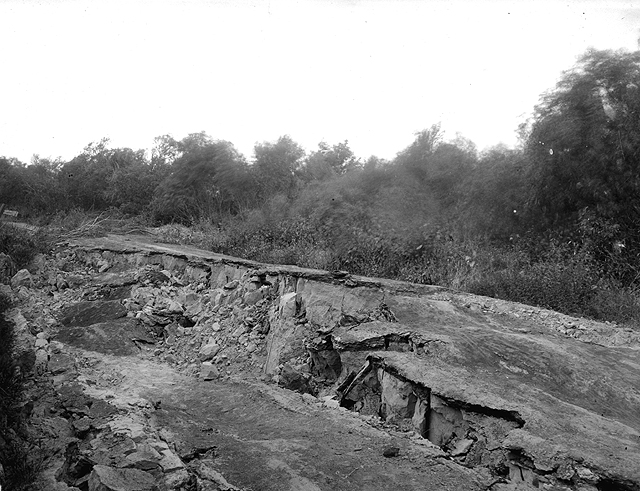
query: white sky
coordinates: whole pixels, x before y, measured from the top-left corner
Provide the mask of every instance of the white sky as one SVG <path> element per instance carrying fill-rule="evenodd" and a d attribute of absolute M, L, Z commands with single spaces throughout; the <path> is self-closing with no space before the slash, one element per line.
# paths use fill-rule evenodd
<path fill-rule="evenodd" d="M 214 138 L 229 140 L 250 159 L 255 142 L 272 141 L 286 133 L 310 151 L 323 139 L 331 144 L 347 139 L 357 156 L 391 158 L 414 140 L 414 133 L 441 120 L 446 137 L 453 138 L 458 131 L 482 148 L 501 142 L 515 144 L 517 127 L 531 112 L 541 92 L 554 86 L 562 70 L 570 68 L 587 47 L 637 49 L 640 32 L 640 0 L 618 1 L 467 0 L 463 1 L 372 0 L 350 1 L 165 0 L 143 1 L 0 0 L 0 154 L 29 162 L 32 154 L 70 159 L 89 143 L 109 136 L 114 147 L 151 148 L 153 137 L 168 133 L 179 139 L 192 132 L 205 131 Z"/>

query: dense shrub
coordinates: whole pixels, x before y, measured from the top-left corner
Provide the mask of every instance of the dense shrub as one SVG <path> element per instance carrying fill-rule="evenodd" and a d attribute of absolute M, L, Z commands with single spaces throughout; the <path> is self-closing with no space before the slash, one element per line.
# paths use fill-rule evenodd
<path fill-rule="evenodd" d="M 640 307 L 632 293 L 602 274 L 599 265 L 583 250 L 573 251 L 569 248 L 551 244 L 544 256 L 519 265 L 519 267 L 500 270 L 488 270 L 482 276 L 467 286 L 469 292 L 546 308 L 569 314 L 603 320 L 627 322 L 640 318 Z"/>
<path fill-rule="evenodd" d="M 0 252 L 9 255 L 13 260 L 18 268 L 24 268 L 37 254 L 46 252 L 50 247 L 52 238 L 47 231 L 41 231 L 35 232 L 0 223 Z"/>
<path fill-rule="evenodd" d="M 328 269 L 332 269 L 332 258 L 327 246 L 311 223 L 299 218 L 290 218 L 279 220 L 263 220 L 255 214 L 244 220 L 231 220 L 210 226 L 208 233 L 208 247 L 215 252 L 232 255 L 264 262 L 297 265 L 308 267 Z"/>

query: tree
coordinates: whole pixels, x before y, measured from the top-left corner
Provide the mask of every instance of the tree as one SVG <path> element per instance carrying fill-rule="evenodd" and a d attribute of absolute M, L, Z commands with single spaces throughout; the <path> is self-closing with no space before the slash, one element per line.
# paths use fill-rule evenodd
<path fill-rule="evenodd" d="M 32 157 L 30 165 L 26 166 L 23 170 L 24 180 L 24 198 L 28 203 L 28 208 L 34 212 L 45 213 L 49 213 L 57 211 L 64 206 L 64 198 L 58 175 L 64 163 L 59 159 L 43 158 L 36 154 Z"/>
<path fill-rule="evenodd" d="M 108 153 L 109 138 L 104 138 L 99 141 L 90 143 L 84 148 L 83 152 L 62 166 L 60 174 L 60 182 L 66 198 L 65 207 L 77 206 L 87 210 L 92 209 L 102 210 L 107 208 L 109 204 L 106 194 L 106 184 L 113 170 L 108 161 Z"/>
<path fill-rule="evenodd" d="M 318 180 L 325 180 L 333 177 L 342 175 L 361 166 L 359 159 L 357 159 L 346 141 L 330 146 L 323 141 L 318 144 L 318 149 L 309 155 L 301 172 L 302 177 L 305 181 Z"/>
<path fill-rule="evenodd" d="M 188 223 L 200 217 L 226 213 L 236 213 L 252 199 L 255 193 L 247 163 L 231 143 L 224 141 L 215 141 L 203 134 L 191 134 L 180 142 L 182 153 L 172 164 L 170 172 L 155 191 L 152 207 L 155 218 L 161 222 L 177 221 Z"/>
<path fill-rule="evenodd" d="M 403 167 L 413 174 L 417 179 L 423 179 L 428 171 L 429 161 L 436 149 L 438 145 L 442 142 L 443 134 L 440 123 L 436 123 L 429 128 L 416 133 L 414 142 L 409 147 L 398 153 L 395 161 L 399 166 Z"/>
<path fill-rule="evenodd" d="M 83 152 L 61 167 L 58 176 L 61 187 L 65 192 L 67 207 L 76 206 L 86 209 L 104 210 L 109 207 L 117 207 L 126 212 L 134 213 L 143 211 L 149 203 L 158 179 L 154 177 L 153 166 L 147 161 L 144 150 L 133 150 L 129 148 L 109 148 L 109 140 L 105 138 L 87 145 Z"/>
<path fill-rule="evenodd" d="M 0 203 L 14 206 L 23 204 L 24 194 L 24 181 L 23 170 L 25 166 L 22 162 L 14 158 L 0 157 Z"/>
<path fill-rule="evenodd" d="M 531 161 L 528 179 L 531 186 L 530 206 L 538 210 L 546 225 L 556 225 L 574 221 L 581 209 L 591 207 L 608 216 L 620 215 L 623 207 L 626 214 L 630 205 L 636 209 L 640 180 L 638 173 L 638 160 L 640 149 L 640 52 L 631 53 L 604 51 L 590 51 L 581 58 L 577 66 L 566 72 L 554 91 L 547 93 L 537 107 L 527 145 L 527 153 Z"/>
<path fill-rule="evenodd" d="M 574 68 L 564 73 L 556 88 L 544 95 L 536 109 L 526 147 L 529 163 L 526 186 L 530 189 L 527 208 L 529 223 L 536 228 L 562 229 L 588 240 L 596 240 L 596 236 L 607 237 L 606 242 L 593 247 L 603 255 L 611 255 L 612 236 L 624 244 L 629 257 L 637 257 L 640 252 L 640 236 L 636 231 L 640 216 L 640 52 L 589 50 L 578 62 Z"/>
<path fill-rule="evenodd" d="M 493 238 L 506 240 L 522 232 L 520 220 L 523 210 L 526 195 L 524 181 L 525 160 L 521 150 L 509 148 L 501 144 L 484 151 L 480 157 L 478 163 L 472 171 L 465 183 L 464 214 L 464 224 L 466 229 L 478 233 L 487 234 Z"/>
<path fill-rule="evenodd" d="M 296 181 L 296 173 L 300 168 L 305 152 L 301 146 L 292 140 L 290 136 L 286 135 L 281 137 L 274 143 L 266 142 L 254 145 L 255 161 L 253 168 L 260 190 L 262 201 L 270 195 L 281 193 L 291 199 L 295 193 Z"/>
<path fill-rule="evenodd" d="M 453 209 L 460 201 L 464 193 L 464 184 L 469 177 L 477 162 L 477 157 L 475 145 L 467 139 L 459 135 L 451 142 L 444 142 L 440 124 L 434 124 L 429 128 L 417 133 L 414 142 L 408 147 L 397 155 L 395 163 L 399 170 L 404 173 L 422 187 L 423 192 L 431 194 L 445 209 Z"/>
<path fill-rule="evenodd" d="M 110 205 L 119 208 L 122 212 L 130 214 L 139 214 L 146 211 L 153 197 L 154 192 L 163 174 L 146 159 L 144 150 L 133 151 L 129 148 L 119 148 L 111 150 L 108 159 L 109 163 L 113 169 L 107 183 L 105 193 Z"/>

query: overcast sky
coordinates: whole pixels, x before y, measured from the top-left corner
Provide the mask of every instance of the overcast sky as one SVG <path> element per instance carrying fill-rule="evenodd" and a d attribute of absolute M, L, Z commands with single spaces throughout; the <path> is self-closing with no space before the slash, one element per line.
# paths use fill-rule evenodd
<path fill-rule="evenodd" d="M 357 156 L 391 158 L 413 141 L 414 133 L 441 120 L 446 137 L 454 138 L 458 131 L 481 148 L 499 143 L 516 144 L 516 127 L 528 117 L 542 92 L 554 86 L 562 70 L 568 69 L 587 48 L 637 50 L 640 33 L 640 1 L 574 1 L 472 0 L 460 1 L 376 0 L 348 1 L 164 0 L 142 1 L 0 0 L 0 154 L 29 162 L 32 154 L 70 159 L 89 143 L 109 136 L 114 147 L 151 148 L 155 136 L 171 134 L 177 139 L 202 130 L 216 139 L 229 140 L 250 159 L 255 142 L 272 141 L 285 133 L 311 151 L 321 139 L 331 144 L 347 140 Z"/>

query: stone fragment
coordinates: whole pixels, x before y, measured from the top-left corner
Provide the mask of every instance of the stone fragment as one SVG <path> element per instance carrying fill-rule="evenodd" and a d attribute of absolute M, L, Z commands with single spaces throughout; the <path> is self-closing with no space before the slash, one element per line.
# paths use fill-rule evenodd
<path fill-rule="evenodd" d="M 243 303 L 246 305 L 254 305 L 260 300 L 262 300 L 263 296 L 263 292 L 260 290 L 256 290 L 254 291 L 248 292 L 244 295 L 243 299 Z"/>
<path fill-rule="evenodd" d="M 585 467 L 576 467 L 576 471 L 579 477 L 582 479 L 589 481 L 596 481 L 596 477 L 594 473 L 589 469 Z"/>
<path fill-rule="evenodd" d="M 160 465 L 164 472 L 169 472 L 184 468 L 184 464 L 178 456 L 170 450 L 166 449 L 161 452 L 162 457 L 160 461 Z"/>
<path fill-rule="evenodd" d="M 199 357 L 201 361 L 211 360 L 220 350 L 221 348 L 218 344 L 214 343 L 208 343 L 201 347 L 199 351 Z"/>
<path fill-rule="evenodd" d="M 237 280 L 234 280 L 224 285 L 224 289 L 230 290 L 234 289 L 238 287 L 239 283 Z"/>
<path fill-rule="evenodd" d="M 172 299 L 169 299 L 167 305 L 167 310 L 171 313 L 183 313 L 183 306 L 178 302 Z"/>
<path fill-rule="evenodd" d="M 49 345 L 49 351 L 54 354 L 60 354 L 63 346 L 62 343 L 56 341 L 52 341 Z"/>
<path fill-rule="evenodd" d="M 90 430 L 91 426 L 91 420 L 88 416 L 84 416 L 77 420 L 73 421 L 72 426 L 77 436 L 82 437 Z"/>
<path fill-rule="evenodd" d="M 556 476 L 560 479 L 567 481 L 571 480 L 575 474 L 575 471 L 570 463 L 565 462 L 559 466 L 556 472 Z"/>
<path fill-rule="evenodd" d="M 296 313 L 296 300 L 297 294 L 294 292 L 293 292 L 282 295 L 280 299 L 279 309 L 280 315 L 284 318 L 293 318 Z"/>
<path fill-rule="evenodd" d="M 161 465 L 162 455 L 158 452 L 149 444 L 142 444 L 137 446 L 135 451 L 126 456 L 126 462 L 125 467 L 131 467 L 142 470 L 151 470 L 159 468 Z"/>
<path fill-rule="evenodd" d="M 192 485 L 195 480 L 195 476 L 191 475 L 184 469 L 178 469 L 174 471 L 168 472 L 163 476 L 166 489 L 171 490 L 180 490 L 195 489 Z"/>
<path fill-rule="evenodd" d="M 106 260 L 102 260 L 97 263 L 97 265 L 99 273 L 103 273 L 107 271 L 107 270 L 111 268 L 111 264 L 107 261 Z"/>
<path fill-rule="evenodd" d="M 37 338 L 35 343 L 35 347 L 38 348 L 45 348 L 49 343 L 46 339 L 42 338 Z"/>
<path fill-rule="evenodd" d="M 22 269 L 17 272 L 11 279 L 10 285 L 13 289 L 17 289 L 24 286 L 29 288 L 33 287 L 33 281 L 31 273 L 26 269 Z"/>
<path fill-rule="evenodd" d="M 150 474 L 144 471 L 137 469 L 119 469 L 102 465 L 95 465 L 88 479 L 88 491 L 158 491 L 158 486 L 156 486 L 154 477 Z"/>
<path fill-rule="evenodd" d="M 467 454 L 474 442 L 473 440 L 469 439 L 462 439 L 457 441 L 454 447 L 451 452 L 451 456 L 455 457 Z"/>
<path fill-rule="evenodd" d="M 204 380 L 213 380 L 219 377 L 220 374 L 218 369 L 210 362 L 205 362 L 201 364 L 200 373 L 200 377 Z"/>
<path fill-rule="evenodd" d="M 323 404 L 324 406 L 329 408 L 336 409 L 340 407 L 339 401 L 331 399 L 326 401 Z"/>

